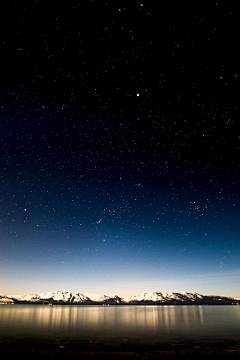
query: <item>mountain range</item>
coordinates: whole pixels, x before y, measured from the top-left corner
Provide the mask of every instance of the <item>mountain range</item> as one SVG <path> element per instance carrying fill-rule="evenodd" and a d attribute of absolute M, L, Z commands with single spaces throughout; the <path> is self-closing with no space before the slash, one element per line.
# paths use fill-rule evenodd
<path fill-rule="evenodd" d="M 0 304 L 5 304 L 9 303 L 14 304 L 38 304 L 85 305 L 188 305 L 192 304 L 199 305 L 239 305 L 239 299 L 228 297 L 213 295 L 204 295 L 194 292 L 183 292 L 179 293 L 165 292 L 156 292 L 144 293 L 137 296 L 123 297 L 115 295 L 102 295 L 86 293 L 77 293 L 62 291 L 56 291 L 52 292 L 48 292 L 41 294 L 31 294 L 22 296 L 20 295 L 0 295 Z"/>

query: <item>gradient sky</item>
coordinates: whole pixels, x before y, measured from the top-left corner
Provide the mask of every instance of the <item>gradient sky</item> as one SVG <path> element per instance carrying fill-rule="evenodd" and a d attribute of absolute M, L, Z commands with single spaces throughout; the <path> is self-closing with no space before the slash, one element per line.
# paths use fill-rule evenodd
<path fill-rule="evenodd" d="M 240 297 L 240 195 L 239 154 L 240 130 L 237 116 L 239 83 L 238 45 L 239 33 L 237 5 L 233 0 L 223 4 L 211 2 L 206 9 L 195 4 L 164 7 L 160 10 L 155 5 L 142 2 L 76 1 L 50 9 L 37 0 L 26 5 L 9 2 L 1 13 L 0 104 L 0 139 L 1 143 L 0 176 L 0 294 L 21 294 L 60 290 L 109 294 L 124 296 L 153 291 L 194 291 L 204 294 L 214 294 Z"/>

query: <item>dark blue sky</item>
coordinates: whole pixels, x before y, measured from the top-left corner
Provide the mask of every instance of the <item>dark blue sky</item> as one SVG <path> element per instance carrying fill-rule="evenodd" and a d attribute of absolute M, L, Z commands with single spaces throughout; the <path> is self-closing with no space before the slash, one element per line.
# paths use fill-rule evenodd
<path fill-rule="evenodd" d="M 9 3 L 1 17 L 2 45 L 0 103 L 1 176 L 0 199 L 0 239 L 1 293 L 14 293 L 41 292 L 62 289 L 71 291 L 129 295 L 146 291 L 194 291 L 202 293 L 240 296 L 239 283 L 240 272 L 239 221 L 239 127 L 237 117 L 237 89 L 239 72 L 237 62 L 237 42 L 239 31 L 237 24 L 236 5 L 233 0 L 223 6 L 214 2 L 206 9 L 182 5 L 172 9 L 166 7 L 158 11 L 155 6 L 142 2 L 131 4 L 85 1 L 48 11 L 37 1 L 27 5 Z"/>

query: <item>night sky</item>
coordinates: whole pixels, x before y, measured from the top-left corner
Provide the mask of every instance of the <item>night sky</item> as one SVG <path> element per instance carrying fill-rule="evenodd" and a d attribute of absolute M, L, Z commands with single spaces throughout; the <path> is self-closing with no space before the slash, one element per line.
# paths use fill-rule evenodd
<path fill-rule="evenodd" d="M 60 290 L 106 294 L 130 295 L 153 291 L 194 291 L 204 294 L 214 294 L 240 297 L 240 178 L 239 167 L 240 127 L 237 115 L 239 104 L 239 14 L 236 1 L 203 3 L 169 2 L 159 7 L 148 1 L 76 1 L 48 3 L 40 1 L 8 1 L 1 10 L 0 19 L 1 50 L 0 63 L 0 282 L 0 293 L 19 294 Z"/>

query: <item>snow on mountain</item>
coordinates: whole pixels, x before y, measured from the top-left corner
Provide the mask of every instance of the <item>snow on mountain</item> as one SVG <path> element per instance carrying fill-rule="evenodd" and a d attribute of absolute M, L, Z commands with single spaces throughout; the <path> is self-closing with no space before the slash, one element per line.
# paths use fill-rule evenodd
<path fill-rule="evenodd" d="M 88 293 L 83 294 L 81 293 L 73 293 L 61 291 L 57 291 L 53 292 L 49 292 L 42 294 L 40 294 L 40 298 L 43 299 L 52 299 L 56 301 L 67 302 L 75 303 L 80 302 L 90 301 L 93 302 L 102 302 L 107 301 L 115 297 L 116 296 L 111 296 L 103 295 Z"/>
<path fill-rule="evenodd" d="M 14 300 L 10 298 L 8 298 L 8 297 L 4 295 L 0 295 L 0 304 L 13 303 L 14 303 Z"/>
<path fill-rule="evenodd" d="M 52 299 L 56 301 L 62 302 L 79 303 L 87 301 L 96 302 L 103 302 L 116 299 L 118 301 L 119 297 L 115 295 L 102 295 L 91 293 L 75 293 L 60 291 L 56 291 L 54 292 L 50 292 L 44 293 L 39 295 L 41 299 Z"/>
<path fill-rule="evenodd" d="M 56 301 L 67 302 L 73 302 L 70 300 L 73 300 L 75 294 L 74 294 L 70 292 L 60 291 L 56 291 L 54 292 L 48 292 L 41 294 L 40 293 L 40 298 L 44 300 L 47 299 L 52 299 Z"/>
<path fill-rule="evenodd" d="M 40 299 L 40 295 L 36 294 L 29 294 L 22 297 L 19 297 L 18 300 L 21 301 L 39 301 Z"/>
<path fill-rule="evenodd" d="M 64 291 L 57 291 L 53 292 L 49 292 L 41 294 L 40 295 L 41 299 L 44 300 L 51 299 L 55 301 L 61 302 L 74 303 L 82 303 L 90 300 L 87 294 L 77 293 L 68 292 Z"/>
<path fill-rule="evenodd" d="M 122 299 L 126 302 L 147 301 L 159 302 L 164 302 L 173 300 L 182 301 L 190 300 L 193 301 L 197 299 L 202 299 L 203 296 L 199 294 L 195 293 L 188 293 L 184 292 L 180 293 L 165 292 L 161 293 L 162 292 L 151 292 L 149 293 L 144 293 L 137 296 L 133 296 L 126 298 Z"/>
<path fill-rule="evenodd" d="M 23 295 L 25 296 L 19 295 L 0 295 L 0 301 L 3 297 L 7 297 L 6 298 L 15 300 L 20 301 L 25 301 L 40 300 L 40 295 L 36 294 L 29 294 L 27 295 Z"/>
<path fill-rule="evenodd" d="M 84 294 L 92 301 L 97 302 L 102 302 L 106 301 L 115 297 L 114 295 L 112 296 L 103 295 L 88 293 Z"/>
<path fill-rule="evenodd" d="M 151 303 L 162 304 L 171 304 L 208 303 L 238 303 L 237 299 L 213 295 L 202 295 L 195 292 L 183 292 L 179 293 L 165 292 L 157 292 L 143 293 L 139 295 L 122 298 L 116 295 L 103 295 L 88 293 L 77 293 L 62 291 L 56 291 L 52 292 L 48 292 L 40 294 L 31 294 L 22 296 L 4 295 L 0 295 L 0 303 L 13 302 L 28 302 L 36 303 L 40 302 L 76 304 L 94 304 L 98 303 L 104 304 L 108 303 L 113 304 L 147 304 Z"/>

